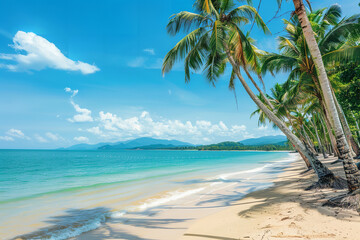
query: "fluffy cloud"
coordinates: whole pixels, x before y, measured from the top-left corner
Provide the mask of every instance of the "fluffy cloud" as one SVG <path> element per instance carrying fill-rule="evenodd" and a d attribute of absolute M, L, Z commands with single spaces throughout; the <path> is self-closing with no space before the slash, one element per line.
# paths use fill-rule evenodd
<path fill-rule="evenodd" d="M 42 143 L 44 143 L 48 142 L 47 139 L 46 139 L 43 137 L 37 134 L 34 135 L 34 136 L 36 140 Z"/>
<path fill-rule="evenodd" d="M 145 111 L 138 116 L 127 118 L 122 118 L 112 113 L 100 111 L 97 120 L 100 124 L 97 126 L 86 130 L 89 132 L 106 139 L 126 139 L 136 137 L 152 137 L 174 139 L 174 138 L 184 140 L 196 142 L 207 142 L 219 138 L 233 139 L 237 140 L 249 135 L 246 130 L 246 125 L 236 125 L 228 126 L 223 122 L 213 123 L 205 120 L 192 122 L 190 121 L 170 120 L 162 118 L 155 120 L 151 117 L 149 113 Z"/>
<path fill-rule="evenodd" d="M 17 62 L 14 64 L 0 64 L 0 67 L 6 68 L 12 71 L 41 70 L 47 68 L 70 71 L 79 71 L 83 74 L 92 74 L 101 69 L 93 65 L 79 61 L 74 61 L 68 58 L 52 43 L 46 39 L 31 32 L 18 31 L 13 39 L 13 45 L 10 46 L 16 51 L 23 51 L 27 54 L 0 54 L 0 59 Z"/>
<path fill-rule="evenodd" d="M 70 102 L 73 106 L 75 110 L 78 114 L 74 115 L 73 117 L 68 119 L 68 121 L 73 122 L 92 122 L 93 120 L 93 118 L 91 116 L 91 111 L 85 108 L 82 108 L 72 100 Z"/>
<path fill-rule="evenodd" d="M 31 140 L 31 138 L 25 135 L 21 130 L 12 128 L 7 131 L 5 136 L 0 136 L 0 140 L 5 141 L 14 141 L 16 137 L 17 138 L 20 139 Z"/>
<path fill-rule="evenodd" d="M 80 142 L 89 142 L 89 139 L 88 138 L 83 136 L 78 136 L 80 137 L 74 137 L 74 140 Z"/>
<path fill-rule="evenodd" d="M 268 126 L 266 125 L 262 125 L 258 127 L 258 130 L 263 131 L 268 129 Z"/>
<path fill-rule="evenodd" d="M 86 130 L 87 131 L 93 134 L 98 135 L 102 135 L 103 134 L 103 130 L 102 132 L 99 127 L 93 127 Z"/>
<path fill-rule="evenodd" d="M 95 125 L 86 129 L 81 128 L 77 129 L 82 132 L 86 132 L 94 135 L 99 139 L 108 141 L 115 140 L 124 140 L 139 137 L 152 137 L 170 139 L 175 139 L 197 143 L 201 143 L 222 140 L 240 140 L 247 137 L 253 136 L 248 133 L 245 125 L 227 125 L 222 121 L 215 123 L 206 120 L 190 121 L 172 120 L 161 117 L 153 119 L 148 111 L 142 111 L 139 115 L 126 118 L 122 117 L 110 112 L 100 111 L 97 117 L 91 117 L 91 110 L 79 107 L 72 99 L 79 92 L 70 88 L 65 88 L 65 91 L 72 94 L 70 98 L 71 103 L 78 114 L 68 120 L 72 122 L 94 122 Z M 87 142 L 90 140 L 85 137 L 75 137 L 74 141 Z"/>
<path fill-rule="evenodd" d="M 23 138 L 25 137 L 24 133 L 20 130 L 16 129 L 11 129 L 7 131 L 7 134 L 14 137 Z"/>
<path fill-rule="evenodd" d="M 75 110 L 78 114 L 74 115 L 72 118 L 68 118 L 68 121 L 73 122 L 92 122 L 93 120 L 92 115 L 91 117 L 91 112 L 89 109 L 83 108 L 82 108 L 77 104 L 73 101 L 73 97 L 78 94 L 78 90 L 72 90 L 71 88 L 67 87 L 64 89 L 66 93 L 67 92 L 72 94 L 70 100 L 71 105 L 73 106 Z"/>
<path fill-rule="evenodd" d="M 63 90 L 65 90 L 65 92 L 72 93 L 71 97 L 73 97 L 77 95 L 78 91 L 79 90 L 72 90 L 71 88 L 67 87 Z"/>
<path fill-rule="evenodd" d="M 21 130 L 15 129 L 11 129 L 7 131 L 6 134 L 12 137 L 24 139 L 30 140 L 30 138 L 25 135 Z"/>
<path fill-rule="evenodd" d="M 14 138 L 9 136 L 0 136 L 0 140 L 7 141 L 14 141 Z"/>
<path fill-rule="evenodd" d="M 46 135 L 46 137 L 53 141 L 58 141 L 60 138 L 58 135 L 50 132 L 48 132 L 44 135 Z"/>

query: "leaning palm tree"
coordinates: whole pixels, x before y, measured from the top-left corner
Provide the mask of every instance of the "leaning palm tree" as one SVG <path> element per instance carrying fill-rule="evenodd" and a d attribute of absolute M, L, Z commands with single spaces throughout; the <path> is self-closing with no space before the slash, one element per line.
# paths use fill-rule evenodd
<path fill-rule="evenodd" d="M 350 150 L 344 133 L 336 106 L 330 83 L 328 79 L 321 53 L 310 22 L 302 0 L 293 0 L 295 8 L 295 12 L 298 18 L 304 38 L 307 44 L 304 50 L 308 49 L 311 55 L 314 67 L 312 71 L 317 77 L 322 96 L 325 102 L 324 107 L 329 114 L 334 128 L 336 138 L 337 148 L 339 151 L 339 158 L 343 159 L 343 164 L 350 193 L 351 192 L 360 189 L 360 173 L 356 166 L 350 153 Z M 346 25 L 341 29 L 347 34 L 357 34 L 359 33 L 358 29 L 359 25 L 355 25 L 354 32 L 349 32 Z M 345 50 L 338 52 L 337 57 L 341 56 L 345 56 L 349 53 Z M 331 36 L 331 41 L 339 42 L 343 39 Z M 328 18 L 329 24 L 333 19 Z M 309 62 L 306 62 L 307 65 Z"/>
<path fill-rule="evenodd" d="M 291 128 L 294 134 L 305 144 L 306 144 L 305 138 L 302 133 L 298 130 L 298 126 L 296 126 L 296 122 L 294 122 L 294 116 L 291 115 L 291 111 L 293 111 L 297 103 L 294 100 L 287 97 L 289 88 L 290 86 L 287 84 L 280 84 L 276 83 L 274 87 L 270 89 L 272 96 L 267 97 L 272 103 L 274 107 L 274 112 L 278 118 L 282 119 L 286 124 L 287 126 Z M 264 114 L 264 112 L 259 108 L 253 112 L 250 117 L 252 117 L 257 114 L 259 115 L 258 122 L 259 125 L 265 125 L 267 122 L 271 124 L 271 120 Z M 311 165 L 308 159 L 299 150 L 294 144 L 295 149 L 298 151 L 305 163 L 308 168 L 311 168 Z M 273 124 L 273 128 L 277 129 L 277 125 Z M 258 97 L 263 100 L 261 96 Z"/>
<path fill-rule="evenodd" d="M 335 62 L 340 62 L 360 60 L 360 47 L 352 42 L 360 36 L 356 33 L 359 26 L 359 14 L 340 20 L 341 12 L 341 8 L 337 5 L 333 5 L 327 9 L 321 9 L 308 14 L 309 21 L 317 33 L 317 39 L 320 50 L 324 60 L 324 64 L 328 66 L 331 70 Z M 280 54 L 269 54 L 262 57 L 264 62 L 262 72 L 270 71 L 272 72 L 285 71 L 290 71 L 289 79 L 309 77 L 313 82 L 316 95 L 323 106 L 323 111 L 327 111 L 319 82 L 317 76 L 313 59 L 309 53 L 308 47 L 306 43 L 300 23 L 296 15 L 289 20 L 284 20 L 286 26 L 285 30 L 288 35 L 279 37 L 279 42 Z M 360 150 L 353 137 L 344 115 L 339 110 L 339 115 L 349 144 L 357 154 L 360 154 Z M 331 122 L 329 113 L 324 113 L 327 117 L 328 122 Z M 336 140 L 332 136 L 332 144 L 336 147 Z M 335 97 L 334 99 L 338 109 L 339 108 Z M 352 30 L 356 34 L 349 34 Z"/>
<path fill-rule="evenodd" d="M 264 32 L 269 32 L 261 18 L 253 7 L 246 5 L 234 7 L 234 2 L 230 0 L 196 0 L 194 6 L 196 13 L 186 12 L 181 12 L 172 16 L 167 26 L 168 33 L 174 35 L 183 30 L 190 32 L 171 49 L 165 57 L 163 63 L 162 72 L 165 73 L 171 70 L 175 62 L 180 59 L 184 59 L 185 73 L 185 81 L 190 81 L 190 70 L 197 71 L 203 70 L 206 78 L 210 83 L 215 84 L 217 79 L 224 73 L 229 62 L 232 68 L 231 82 L 236 76 L 248 94 L 257 105 L 266 115 L 287 137 L 309 160 L 319 179 L 320 184 L 328 186 L 332 186 L 339 185 L 339 179 L 335 177 L 333 173 L 316 158 L 291 131 L 282 120 L 277 117 L 257 96 L 251 89 L 241 74 L 241 67 L 244 71 L 244 65 L 251 64 L 251 62 L 243 62 L 252 57 L 252 46 L 241 29 L 243 25 L 254 19 L 257 24 Z"/>

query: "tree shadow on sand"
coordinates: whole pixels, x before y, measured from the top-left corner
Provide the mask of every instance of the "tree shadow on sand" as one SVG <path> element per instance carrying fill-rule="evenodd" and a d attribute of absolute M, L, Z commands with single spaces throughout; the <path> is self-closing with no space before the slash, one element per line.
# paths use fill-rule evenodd
<path fill-rule="evenodd" d="M 77 236 L 76 239 L 87 239 L 87 236 L 78 235 L 81 233 L 90 231 L 102 227 L 101 231 L 92 232 L 90 236 L 94 239 L 103 239 L 107 238 L 116 239 L 143 240 L 154 240 L 149 238 L 143 238 L 134 234 L 127 232 L 122 229 L 117 229 L 115 230 L 108 226 L 107 223 L 118 223 L 124 225 L 134 226 L 143 228 L 160 229 L 176 229 L 174 228 L 167 227 L 168 224 L 190 220 L 192 219 L 164 219 L 152 218 L 158 212 L 154 210 L 150 210 L 142 212 L 131 213 L 129 214 L 135 217 L 128 217 L 110 218 L 111 214 L 110 209 L 103 207 L 96 207 L 98 208 L 86 209 L 69 209 L 64 212 L 64 214 L 50 217 L 44 221 L 48 226 L 44 227 L 32 232 L 18 236 L 12 239 L 50 239 L 53 237 L 66 236 L 65 239 Z"/>

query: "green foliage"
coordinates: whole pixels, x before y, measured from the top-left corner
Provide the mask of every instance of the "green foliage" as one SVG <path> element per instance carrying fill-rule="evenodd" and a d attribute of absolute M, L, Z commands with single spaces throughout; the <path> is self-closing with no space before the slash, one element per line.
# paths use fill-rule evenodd
<path fill-rule="evenodd" d="M 197 146 L 178 147 L 172 148 L 170 149 L 179 150 L 215 150 L 213 151 L 220 150 L 248 150 L 269 151 L 274 151 L 289 150 L 293 150 L 293 149 L 289 143 L 290 142 L 282 142 L 277 144 L 259 145 L 254 146 L 248 145 L 244 145 L 238 142 L 234 142 L 226 141 L 228 142 L 223 142 L 216 144 Z"/>
<path fill-rule="evenodd" d="M 254 7 L 247 5 L 235 6 L 237 2 L 230 0 L 196 0 L 194 6 L 195 13 L 184 11 L 172 15 L 166 28 L 170 35 L 176 35 L 182 31 L 188 34 L 174 46 L 167 54 L 164 59 L 162 69 L 163 74 L 169 72 L 177 61 L 184 60 L 185 79 L 186 83 L 190 81 L 191 71 L 196 72 L 202 71 L 207 80 L 214 86 L 218 78 L 224 73 L 228 60 L 226 54 L 230 51 L 239 65 L 244 67 L 248 65 L 249 69 L 258 73 L 260 69 L 258 57 L 262 53 L 252 45 L 252 41 L 247 34 L 243 33 L 240 27 L 254 21 L 261 30 L 265 33 L 269 33 L 269 30 L 259 15 Z M 233 80 L 230 80 L 230 88 L 234 88 Z M 246 2 L 251 3 L 251 0 Z"/>
<path fill-rule="evenodd" d="M 350 63 L 348 64 L 344 64 L 336 68 L 333 78 L 335 78 L 337 82 L 342 84 L 336 90 L 337 97 L 345 112 L 351 110 L 353 111 L 360 112 L 360 65 L 357 63 Z"/>

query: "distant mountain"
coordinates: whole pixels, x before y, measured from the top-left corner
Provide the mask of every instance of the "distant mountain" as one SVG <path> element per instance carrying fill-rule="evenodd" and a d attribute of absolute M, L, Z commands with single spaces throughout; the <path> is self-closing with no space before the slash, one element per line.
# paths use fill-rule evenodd
<path fill-rule="evenodd" d="M 57 150 L 97 150 L 99 147 L 110 144 L 112 143 L 104 143 L 92 144 L 88 144 L 82 143 L 84 144 L 78 144 L 68 147 L 64 148 L 60 148 Z"/>
<path fill-rule="evenodd" d="M 79 144 L 75 145 L 65 148 L 60 148 L 60 150 L 110 150 L 133 149 L 167 149 L 185 147 L 196 147 L 190 143 L 174 140 L 157 139 L 148 137 L 144 137 L 131 140 L 112 143 L 85 144 Z M 252 138 L 243 140 L 239 142 L 224 142 L 216 144 L 208 145 L 210 146 L 214 146 L 222 148 L 226 148 L 246 146 L 255 146 L 270 145 L 287 146 L 287 138 L 281 134 L 276 136 L 266 136 L 258 138 Z"/>
<path fill-rule="evenodd" d="M 146 149 L 156 149 L 168 147 L 174 146 L 172 147 L 187 146 L 193 146 L 192 144 L 175 140 L 153 139 L 155 138 L 146 137 L 142 137 L 144 138 L 139 138 L 131 140 L 112 143 L 85 144 L 78 144 L 65 148 L 60 148 L 59 150 L 105 150 L 128 149 L 132 149 L 142 147 L 146 147 Z M 153 146 L 153 148 L 150 147 Z"/>
<path fill-rule="evenodd" d="M 170 144 L 153 144 L 149 145 L 141 146 L 133 148 L 134 149 L 141 149 L 145 150 L 148 149 L 146 150 L 154 149 L 152 150 L 157 149 L 171 149 L 179 147 L 185 147 L 194 146 L 192 145 L 187 145 L 177 146 Z"/>
<path fill-rule="evenodd" d="M 192 146 L 192 144 L 175 140 L 171 140 L 157 139 L 146 137 L 142 137 L 144 138 L 139 138 L 132 140 L 124 142 L 122 142 L 114 144 L 110 144 L 99 147 L 98 149 L 102 150 L 106 150 L 127 149 L 132 149 L 142 147 L 147 147 L 145 148 L 150 149 L 152 148 L 149 146 L 154 146 L 156 148 L 163 148 L 160 146 L 171 146 L 175 147 L 186 146 Z"/>
<path fill-rule="evenodd" d="M 273 144 L 274 145 L 284 145 L 287 141 L 287 137 L 283 135 L 277 135 L 273 136 L 267 136 L 256 138 L 251 138 L 240 141 L 238 142 L 244 145 L 249 145 L 256 146 Z"/>

